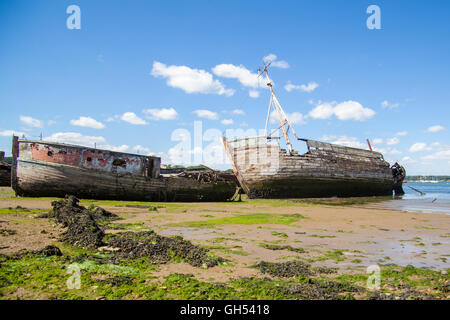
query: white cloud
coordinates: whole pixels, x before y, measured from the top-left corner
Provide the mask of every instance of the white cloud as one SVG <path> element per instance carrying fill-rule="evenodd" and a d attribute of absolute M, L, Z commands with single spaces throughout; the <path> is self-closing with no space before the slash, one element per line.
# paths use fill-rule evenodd
<path fill-rule="evenodd" d="M 324 136 L 320 139 L 322 140 L 330 142 L 330 143 L 339 145 L 351 147 L 355 148 L 366 149 L 368 148 L 367 144 L 361 142 L 355 137 L 351 137 L 344 135 L 342 136 Z"/>
<path fill-rule="evenodd" d="M 375 145 L 378 145 L 383 143 L 383 139 L 379 138 L 375 138 L 372 143 Z"/>
<path fill-rule="evenodd" d="M 396 137 L 388 139 L 386 141 L 387 146 L 388 145 L 395 145 L 399 143 L 401 141 Z"/>
<path fill-rule="evenodd" d="M 309 116 L 315 119 L 329 119 L 334 113 L 334 108 L 333 103 L 324 102 L 319 104 L 313 109 L 309 112 Z"/>
<path fill-rule="evenodd" d="M 224 85 L 218 80 L 214 80 L 212 74 L 204 70 L 195 69 L 185 66 L 167 66 L 159 61 L 154 61 L 151 73 L 154 77 L 161 77 L 167 79 L 167 85 L 175 88 L 179 88 L 189 94 L 195 93 L 224 95 L 231 96 L 235 93 L 233 89 L 226 89 Z"/>
<path fill-rule="evenodd" d="M 389 101 L 385 100 L 381 103 L 381 105 L 384 109 L 385 108 L 393 109 L 398 107 L 401 104 L 397 103 L 390 103 Z"/>
<path fill-rule="evenodd" d="M 427 129 L 427 132 L 430 132 L 435 133 L 441 131 L 445 129 L 443 126 L 439 125 L 434 125 L 436 126 L 432 126 Z"/>
<path fill-rule="evenodd" d="M 223 119 L 221 122 L 222 124 L 227 125 L 232 125 L 234 123 L 232 119 Z"/>
<path fill-rule="evenodd" d="M 272 62 L 271 66 L 280 68 L 285 69 L 286 69 L 290 67 L 288 63 L 289 62 L 287 62 L 283 60 L 279 60 L 281 61 L 276 61 Z"/>
<path fill-rule="evenodd" d="M 201 109 L 193 111 L 197 116 L 201 118 L 205 118 L 211 120 L 218 120 L 219 118 L 218 114 L 215 112 L 208 110 Z"/>
<path fill-rule="evenodd" d="M 404 163 L 411 164 L 416 163 L 417 161 L 408 156 L 404 156 L 406 157 L 403 157 L 401 161 Z"/>
<path fill-rule="evenodd" d="M 392 150 L 391 148 L 388 152 L 388 154 L 395 155 L 403 154 L 402 153 L 402 152 L 394 148 Z"/>
<path fill-rule="evenodd" d="M 106 144 L 101 144 L 96 146 L 98 147 L 96 148 L 107 150 L 118 152 L 128 152 L 129 150 L 129 146 L 124 144 L 119 146 L 117 146 Z"/>
<path fill-rule="evenodd" d="M 280 68 L 285 69 L 289 68 L 289 63 L 283 60 L 277 60 L 277 56 L 276 55 L 271 53 L 263 58 L 263 61 L 266 63 L 271 62 L 271 66 Z"/>
<path fill-rule="evenodd" d="M 232 112 L 232 114 L 239 115 L 245 115 L 245 114 L 244 110 L 240 109 L 234 109 Z"/>
<path fill-rule="evenodd" d="M 164 108 L 160 109 L 147 109 L 142 111 L 147 114 L 149 119 L 156 120 L 174 120 L 178 115 L 177 111 L 173 108 Z"/>
<path fill-rule="evenodd" d="M 139 154 L 142 154 L 151 155 L 151 150 L 149 148 L 141 146 L 142 145 L 137 145 L 133 147 L 132 150 L 133 151 Z"/>
<path fill-rule="evenodd" d="M 131 112 L 126 112 L 119 118 L 122 120 L 131 124 L 136 125 L 143 125 L 147 124 L 147 122 L 141 118 L 136 115 L 135 113 Z"/>
<path fill-rule="evenodd" d="M 334 114 L 341 120 L 354 120 L 363 121 L 369 119 L 375 115 L 375 111 L 368 108 L 364 108 L 359 102 L 348 100 L 350 101 L 343 102 L 336 105 L 334 109 Z"/>
<path fill-rule="evenodd" d="M 297 124 L 306 124 L 305 117 L 304 115 L 298 112 L 294 112 L 292 113 L 288 113 L 287 116 L 289 121 L 292 125 Z M 272 111 L 270 115 L 270 122 L 273 123 L 279 123 L 279 120 L 278 115 L 276 111 Z"/>
<path fill-rule="evenodd" d="M 61 143 L 71 144 L 89 147 L 95 147 L 99 149 L 103 149 L 108 150 L 119 152 L 126 152 L 129 150 L 129 146 L 124 144 L 119 146 L 112 145 L 108 144 L 105 138 L 101 136 L 86 136 L 76 132 L 58 132 L 44 138 L 45 141 L 51 141 Z"/>
<path fill-rule="evenodd" d="M 260 95 L 259 91 L 255 90 L 250 90 L 249 92 L 249 96 L 252 98 L 258 98 Z"/>
<path fill-rule="evenodd" d="M 28 116 L 22 116 L 21 114 L 20 119 L 20 121 L 30 127 L 38 128 L 42 128 L 43 124 L 42 125 L 42 121 L 38 120 Z"/>
<path fill-rule="evenodd" d="M 213 130 L 216 132 L 210 132 L 206 141 L 210 142 L 206 145 L 191 147 L 190 143 L 187 144 L 183 143 L 177 145 L 169 149 L 168 154 L 169 163 L 191 165 L 201 163 L 213 167 L 221 166 L 220 167 L 228 166 L 229 162 L 220 139 L 222 133 L 218 130 Z"/>
<path fill-rule="evenodd" d="M 438 147 L 442 144 L 438 142 L 437 142 L 433 142 L 432 145 L 432 147 Z"/>
<path fill-rule="evenodd" d="M 439 151 L 431 155 L 425 156 L 420 159 L 425 160 L 450 160 L 450 149 L 445 150 Z"/>
<path fill-rule="evenodd" d="M 296 112 L 294 112 L 287 115 L 287 116 L 291 124 L 306 124 L 305 118 L 302 113 Z"/>
<path fill-rule="evenodd" d="M 292 84 L 289 80 L 288 82 L 284 87 L 286 91 L 290 92 L 295 89 L 300 89 L 300 86 Z"/>
<path fill-rule="evenodd" d="M 242 65 L 237 66 L 232 64 L 222 64 L 215 66 L 212 70 L 214 74 L 221 77 L 228 78 L 237 79 L 240 83 L 246 87 L 256 88 L 264 87 L 265 83 L 262 77 L 258 77 L 258 74 L 252 72 L 247 69 Z"/>
<path fill-rule="evenodd" d="M 319 85 L 318 83 L 314 82 L 309 82 L 306 86 L 305 84 L 299 85 L 295 85 L 288 81 L 288 82 L 284 87 L 286 91 L 290 92 L 294 90 L 298 90 L 306 92 L 311 92 L 315 90 Z"/>
<path fill-rule="evenodd" d="M 102 129 L 105 127 L 104 124 L 101 123 L 90 117 L 88 117 L 80 116 L 80 118 L 76 120 L 70 120 L 70 123 L 75 126 L 87 127 L 97 129 Z"/>
<path fill-rule="evenodd" d="M 21 137 L 25 135 L 25 133 L 23 132 L 11 130 L 2 130 L 4 131 L 0 131 L 0 136 L 4 136 L 9 137 L 13 136 L 13 135 Z"/>
<path fill-rule="evenodd" d="M 93 147 L 97 144 L 98 145 L 106 143 L 106 139 L 101 136 L 85 136 L 79 133 L 73 132 L 58 132 L 44 138 L 44 140 L 49 141 L 79 145 Z"/>
<path fill-rule="evenodd" d="M 106 122 L 112 122 L 116 121 L 120 119 L 120 115 L 113 115 L 115 116 L 108 117 L 106 120 Z"/>
<path fill-rule="evenodd" d="M 306 85 L 300 85 L 300 89 L 303 91 L 307 92 L 311 92 L 313 91 L 319 86 L 318 83 L 314 82 L 310 82 Z"/>
<path fill-rule="evenodd" d="M 271 54 L 266 55 L 268 56 L 263 57 L 263 61 L 266 63 L 274 61 L 278 58 L 277 57 L 276 55 L 271 53 Z"/>
<path fill-rule="evenodd" d="M 429 147 L 425 144 L 427 143 L 418 142 L 414 144 L 409 148 L 410 153 L 411 152 L 420 152 L 427 151 L 431 150 L 431 147 Z"/>
<path fill-rule="evenodd" d="M 309 112 L 309 116 L 315 119 L 329 119 L 333 114 L 340 120 L 354 120 L 363 121 L 368 119 L 372 117 L 376 114 L 372 109 L 363 107 L 360 103 L 355 101 L 350 100 L 341 103 L 331 102 L 319 102 L 317 106 Z"/>
<path fill-rule="evenodd" d="M 390 149 L 383 148 L 376 146 L 374 146 L 373 149 L 375 151 L 383 154 L 387 154 L 389 150 Z"/>
<path fill-rule="evenodd" d="M 399 136 L 405 136 L 409 133 L 405 131 L 400 131 L 402 132 L 398 132 L 394 135 Z"/>

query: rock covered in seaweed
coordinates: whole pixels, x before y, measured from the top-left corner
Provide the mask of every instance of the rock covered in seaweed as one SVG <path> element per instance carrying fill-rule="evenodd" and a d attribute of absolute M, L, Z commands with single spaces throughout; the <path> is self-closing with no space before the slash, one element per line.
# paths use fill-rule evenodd
<path fill-rule="evenodd" d="M 64 199 L 51 202 L 54 211 L 48 216 L 51 218 L 55 218 L 56 222 L 67 228 L 67 231 L 63 233 L 63 240 L 68 242 L 73 245 L 90 248 L 95 248 L 103 245 L 104 232 L 97 223 L 94 214 L 84 207 L 79 205 L 79 200 L 73 196 L 68 196 Z"/>
<path fill-rule="evenodd" d="M 145 257 L 149 257 L 152 263 L 167 263 L 176 256 L 183 259 L 193 266 L 198 267 L 211 267 L 216 265 L 223 259 L 216 257 L 212 257 L 208 255 L 208 250 L 195 245 L 188 241 L 180 237 L 166 237 L 158 235 L 154 231 L 132 232 L 125 232 L 117 234 L 110 234 L 105 239 L 105 233 L 102 226 L 97 223 L 107 220 L 118 219 L 116 215 L 102 208 L 93 206 L 88 209 L 79 205 L 79 200 L 73 196 L 66 196 L 66 198 L 61 200 L 52 202 L 53 212 L 47 216 L 50 218 L 55 218 L 56 222 L 67 228 L 63 235 L 62 240 L 76 246 L 102 250 L 107 250 L 113 253 L 113 258 L 106 258 L 108 263 L 118 263 L 123 259 L 133 259 Z"/>

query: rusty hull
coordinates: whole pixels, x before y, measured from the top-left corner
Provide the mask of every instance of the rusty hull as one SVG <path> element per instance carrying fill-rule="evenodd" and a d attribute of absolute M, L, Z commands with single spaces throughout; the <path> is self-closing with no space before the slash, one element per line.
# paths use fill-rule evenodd
<path fill-rule="evenodd" d="M 280 148 L 278 142 L 268 141 L 266 137 L 251 137 L 232 140 L 222 139 L 227 154 L 231 162 L 233 170 L 241 186 L 250 198 L 296 198 L 319 197 L 381 196 L 392 195 L 394 183 L 393 174 L 388 162 L 384 160 L 381 153 L 331 144 L 312 140 L 305 140 L 309 151 L 301 155 L 296 152 L 290 154 Z"/>
<path fill-rule="evenodd" d="M 81 198 L 98 199 L 109 199 L 143 201 L 225 201 L 232 197 L 236 188 L 234 176 L 216 172 L 213 180 L 209 181 L 199 178 L 194 179 L 185 175 L 166 177 L 160 174 L 160 157 L 155 157 L 109 151 L 71 145 L 39 141 L 20 140 L 14 136 L 13 145 L 13 157 L 12 186 L 17 195 L 40 197 L 45 196 L 64 197 L 67 193 Z"/>

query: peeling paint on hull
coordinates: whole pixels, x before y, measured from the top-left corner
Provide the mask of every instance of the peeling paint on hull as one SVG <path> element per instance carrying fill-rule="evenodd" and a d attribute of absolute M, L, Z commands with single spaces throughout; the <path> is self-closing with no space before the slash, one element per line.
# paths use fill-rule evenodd
<path fill-rule="evenodd" d="M 225 201 L 231 198 L 235 192 L 236 188 L 234 177 L 230 179 L 223 178 L 216 181 L 206 182 L 186 177 L 165 177 L 159 174 L 159 167 L 160 159 L 156 157 L 148 157 L 60 144 L 17 140 L 15 151 L 13 142 L 13 155 L 15 154 L 13 166 L 13 187 L 17 195 L 41 197 L 43 196 L 62 197 L 69 194 L 82 198 L 97 199 L 109 199 L 143 201 Z"/>

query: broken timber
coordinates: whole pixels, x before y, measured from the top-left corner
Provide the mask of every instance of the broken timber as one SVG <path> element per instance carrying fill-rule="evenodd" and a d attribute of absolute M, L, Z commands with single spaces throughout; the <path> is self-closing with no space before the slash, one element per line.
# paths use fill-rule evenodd
<path fill-rule="evenodd" d="M 0 186 L 10 186 L 11 184 L 11 164 L 5 161 L 4 156 L 4 152 L 2 151 L 0 151 Z"/>

